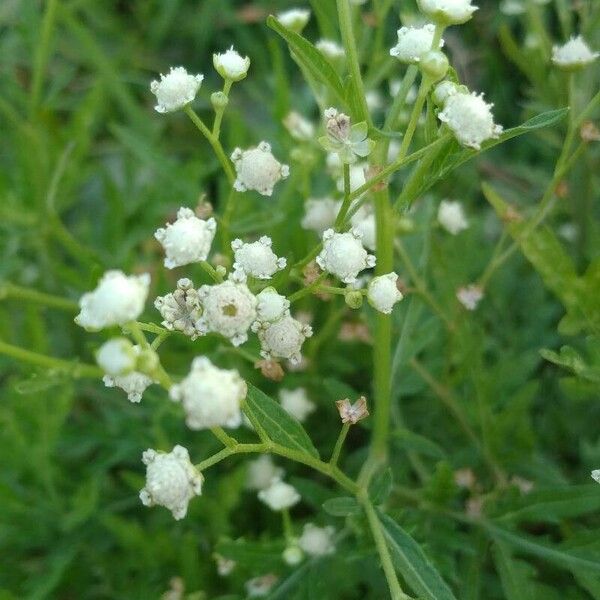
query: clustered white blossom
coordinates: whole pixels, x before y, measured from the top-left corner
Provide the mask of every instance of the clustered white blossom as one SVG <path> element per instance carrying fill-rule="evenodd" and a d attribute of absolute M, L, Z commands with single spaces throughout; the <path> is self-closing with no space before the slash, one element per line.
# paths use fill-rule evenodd
<path fill-rule="evenodd" d="M 137 319 L 143 311 L 148 292 L 151 277 L 147 274 L 127 276 L 120 270 L 109 270 L 103 275 L 94 291 L 86 293 L 79 300 L 80 312 L 75 318 L 75 322 L 83 328 L 93 331 L 117 325 L 124 325 Z"/>
<path fill-rule="evenodd" d="M 470 0 L 417 0 L 418 5 L 420 10 L 432 20 L 446 25 L 455 24 L 462 24 L 469 20 L 478 7 L 474 6 Z"/>
<path fill-rule="evenodd" d="M 150 88 L 152 93 L 156 96 L 157 102 L 155 110 L 160 113 L 165 113 L 177 111 L 193 101 L 199 89 L 204 78 L 201 74 L 195 75 L 191 75 L 182 67 L 171 67 L 167 75 L 160 74 L 160 81 L 152 81 Z"/>
<path fill-rule="evenodd" d="M 236 148 L 231 156 L 237 176 L 233 186 L 239 192 L 254 190 L 265 196 L 271 196 L 275 185 L 279 181 L 288 177 L 289 173 L 289 166 L 282 164 L 276 160 L 271 151 L 271 147 L 268 143 L 263 141 L 257 147 L 244 150 Z"/>
<path fill-rule="evenodd" d="M 270 279 L 276 271 L 280 270 L 285 268 L 287 263 L 286 259 L 277 257 L 272 250 L 272 239 L 266 236 L 262 236 L 258 241 L 250 243 L 245 243 L 240 239 L 236 239 L 231 243 L 231 247 L 234 252 L 234 269 L 238 269 L 249 275 L 258 279 Z"/>
<path fill-rule="evenodd" d="M 279 393 L 282 408 L 293 417 L 300 422 L 304 422 L 310 414 L 311 414 L 316 410 L 316 406 L 308 397 L 308 395 L 305 389 L 300 387 L 295 389 L 281 389 Z"/>
<path fill-rule="evenodd" d="M 131 370 L 119 375 L 112 375 L 107 372 L 103 377 L 103 382 L 107 388 L 111 388 L 115 387 L 124 391 L 127 395 L 128 400 L 133 403 L 140 403 L 144 392 L 148 387 L 154 383 L 153 379 L 146 374 L 133 370 Z M 134 366 L 141 352 L 140 347 L 136 345 L 131 347 L 134 355 Z"/>
<path fill-rule="evenodd" d="M 149 449 L 143 453 L 142 460 L 146 467 L 146 484 L 140 492 L 140 499 L 145 506 L 161 505 L 170 510 L 176 520 L 182 519 L 186 515 L 189 501 L 195 496 L 201 494 L 204 477 L 192 464 L 190 460 L 188 450 L 177 444 L 170 453 L 164 453 Z"/>
<path fill-rule="evenodd" d="M 344 233 L 337 233 L 332 229 L 327 229 L 323 235 L 323 248 L 316 260 L 321 269 L 337 277 L 346 284 L 355 282 L 359 273 L 363 270 L 375 266 L 375 256 L 369 254 L 363 246 L 361 234 L 354 229 Z"/>
<path fill-rule="evenodd" d="M 441 226 L 453 235 L 455 235 L 468 228 L 468 222 L 462 205 L 459 201 L 442 200 L 438 208 L 437 219 Z"/>
<path fill-rule="evenodd" d="M 554 46 L 552 54 L 552 62 L 559 67 L 568 70 L 572 70 L 582 68 L 592 63 L 600 56 L 600 52 L 593 52 L 580 34 L 579 36 L 570 38 L 568 42 L 561 46 Z"/>
<path fill-rule="evenodd" d="M 247 388 L 246 383 L 235 370 L 226 370 L 215 367 L 207 357 L 198 357 L 193 360 L 190 373 L 178 384 L 172 386 L 169 391 L 170 398 L 174 401 L 182 403 L 186 416 L 186 423 L 190 429 L 197 430 L 218 427 L 225 427 L 232 428 L 237 427 L 242 423 L 241 402 L 246 398 Z"/>
<path fill-rule="evenodd" d="M 232 47 L 225 52 L 213 54 L 213 64 L 215 69 L 224 79 L 236 82 L 240 81 L 246 77 L 250 64 L 250 60 L 249 56 L 243 57 Z"/>
<path fill-rule="evenodd" d="M 298 540 L 299 547 L 309 556 L 318 557 L 329 555 L 335 552 L 335 545 L 333 541 L 333 536 L 335 532 L 334 528 L 330 526 L 323 527 L 319 527 L 311 523 L 304 524 L 303 533 Z"/>
<path fill-rule="evenodd" d="M 170 269 L 198 262 L 205 261 L 209 254 L 216 230 L 216 222 L 214 218 L 210 218 L 206 221 L 198 218 L 190 208 L 181 207 L 177 213 L 176 222 L 167 224 L 166 228 L 160 228 L 155 233 L 155 237 L 165 249 L 165 267 Z"/>
<path fill-rule="evenodd" d="M 396 273 L 392 272 L 387 274 L 375 277 L 369 282 L 367 293 L 367 297 L 370 304 L 377 310 L 385 314 L 390 314 L 395 304 L 403 299 L 403 295 L 398 289 L 397 285 L 398 277 Z"/>
<path fill-rule="evenodd" d="M 258 498 L 273 511 L 282 511 L 290 508 L 299 502 L 301 498 L 297 490 L 291 485 L 275 477 L 267 487 L 259 491 Z"/>
<path fill-rule="evenodd" d="M 246 485 L 247 489 L 260 490 L 268 488 L 274 479 L 281 479 L 284 473 L 283 469 L 275 465 L 271 456 L 265 453 L 254 460 L 248 462 Z"/>
<path fill-rule="evenodd" d="M 353 229 L 362 236 L 362 245 L 369 250 L 374 251 L 376 250 L 376 218 L 375 213 L 371 205 L 367 204 L 363 204 L 352 216 L 350 220 Z"/>
<path fill-rule="evenodd" d="M 193 340 L 199 336 L 196 326 L 197 321 L 201 318 L 202 309 L 199 295 L 191 280 L 186 278 L 183 278 L 177 281 L 177 289 L 173 292 L 161 297 L 156 298 L 154 304 L 163 318 L 162 325 L 166 328 L 173 331 L 181 331 L 184 335 L 188 336 Z"/>
<path fill-rule="evenodd" d="M 272 287 L 267 287 L 257 294 L 257 304 L 256 308 L 257 316 L 257 320 L 260 324 L 271 323 L 277 321 L 283 317 L 289 315 L 290 302 L 286 297 L 281 295 Z"/>
<path fill-rule="evenodd" d="M 120 376 L 125 375 L 134 370 L 137 360 L 137 354 L 132 343 L 127 338 L 120 337 L 113 338 L 103 344 L 96 353 L 96 360 L 101 369 L 108 375 L 113 376 Z"/>
<path fill-rule="evenodd" d="M 303 344 L 306 339 L 312 336 L 313 332 L 311 326 L 302 323 L 288 314 L 273 322 L 260 321 L 260 320 L 255 321 L 252 327 L 257 334 L 261 343 L 261 356 L 267 359 L 276 358 L 288 359 L 293 364 L 299 364 L 301 360 L 301 349 Z"/>
<path fill-rule="evenodd" d="M 432 49 L 433 42 L 435 31 L 435 25 L 430 23 L 420 27 L 402 27 L 397 31 L 398 41 L 397 45 L 390 49 L 390 55 L 396 58 L 401 62 L 409 64 L 414 64 L 419 63 L 423 55 Z M 440 40 L 438 48 L 443 48 L 444 41 Z"/>
<path fill-rule="evenodd" d="M 294 8 L 277 14 L 276 19 L 285 27 L 299 33 L 304 29 L 310 18 L 311 10 Z"/>
<path fill-rule="evenodd" d="M 309 198 L 305 203 L 305 213 L 300 225 L 305 229 L 315 231 L 320 237 L 328 229 L 333 226 L 340 208 L 341 204 L 340 202 L 328 197 L 318 199 L 314 198 Z"/>

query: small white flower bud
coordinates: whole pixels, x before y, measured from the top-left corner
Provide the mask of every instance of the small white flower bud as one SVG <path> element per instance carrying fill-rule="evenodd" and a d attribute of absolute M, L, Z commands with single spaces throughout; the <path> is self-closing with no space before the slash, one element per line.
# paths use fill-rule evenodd
<path fill-rule="evenodd" d="M 584 67 L 595 61 L 600 55 L 600 53 L 592 51 L 581 36 L 571 37 L 570 40 L 561 46 L 553 46 L 552 62 L 560 68 L 567 70 L 576 70 Z"/>
<path fill-rule="evenodd" d="M 299 564 L 304 558 L 304 554 L 302 550 L 297 546 L 288 546 L 284 551 L 282 555 L 284 561 L 287 565 L 291 566 L 295 566 Z"/>
<path fill-rule="evenodd" d="M 479 286 L 475 284 L 473 284 L 459 288 L 457 291 L 456 296 L 459 301 L 467 310 L 472 311 L 476 309 L 480 301 L 483 299 L 484 295 L 483 289 Z"/>
<path fill-rule="evenodd" d="M 420 67 L 423 74 L 432 82 L 438 81 L 444 78 L 448 72 L 449 64 L 447 57 L 442 51 L 431 50 L 421 56 Z"/>
<path fill-rule="evenodd" d="M 445 80 L 438 84 L 435 88 L 432 94 L 433 100 L 437 107 L 442 107 L 449 96 L 457 92 L 458 90 L 458 85 L 450 80 Z"/>
<path fill-rule="evenodd" d="M 336 63 L 340 61 L 345 58 L 345 49 L 336 42 L 332 40 L 326 39 L 322 39 L 317 41 L 315 45 L 316 49 L 320 51 L 324 56 L 333 62 Z"/>
<path fill-rule="evenodd" d="M 219 110 L 223 109 L 227 107 L 229 103 L 229 98 L 223 91 L 218 91 L 211 94 L 210 100 L 212 105 L 215 110 Z"/>
<path fill-rule="evenodd" d="M 316 410 L 316 406 L 313 402 L 309 400 L 306 390 L 302 387 L 294 389 L 280 389 L 279 396 L 282 408 L 293 417 L 300 422 L 304 422 L 310 414 L 311 414 Z"/>
<path fill-rule="evenodd" d="M 231 574 L 237 565 L 237 562 L 231 559 L 226 558 L 218 554 L 215 554 L 214 557 L 217 564 L 217 572 L 220 577 L 226 577 Z"/>
<path fill-rule="evenodd" d="M 598 483 L 600 483 L 600 469 L 596 469 L 591 472 L 591 475 L 592 479 Z"/>
<path fill-rule="evenodd" d="M 280 358 L 289 359 L 292 364 L 299 364 L 301 360 L 301 349 L 305 339 L 312 336 L 312 328 L 308 325 L 303 324 L 287 314 L 278 320 L 272 323 L 268 323 L 256 321 L 253 325 L 253 329 L 257 332 L 261 345 L 261 356 L 268 359 L 273 358 Z"/>
<path fill-rule="evenodd" d="M 464 23 L 470 19 L 478 7 L 472 5 L 472 0 L 417 0 L 418 7 L 427 17 L 434 21 L 445 25 L 460 24 Z"/>
<path fill-rule="evenodd" d="M 367 294 L 368 302 L 377 310 L 385 314 L 390 314 L 395 304 L 403 299 L 403 295 L 397 288 L 398 275 L 393 272 L 373 278 L 369 284 Z"/>
<path fill-rule="evenodd" d="M 484 101 L 483 96 L 472 93 L 458 92 L 450 95 L 446 100 L 443 109 L 437 117 L 451 129 L 458 142 L 465 146 L 480 150 L 482 142 L 494 138 L 498 138 L 504 129 L 500 126 L 495 124 L 491 110 L 494 104 L 488 104 Z"/>
<path fill-rule="evenodd" d="M 266 236 L 262 236 L 258 241 L 251 243 L 245 243 L 238 238 L 231 243 L 231 247 L 234 252 L 234 261 L 233 268 L 243 270 L 246 274 L 259 279 L 270 279 L 274 273 L 286 267 L 287 263 L 286 258 L 278 258 L 272 250 L 272 239 Z"/>
<path fill-rule="evenodd" d="M 172 386 L 169 392 L 170 397 L 173 401 L 182 403 L 186 416 L 186 425 L 193 430 L 198 430 L 216 427 L 226 427 L 231 428 L 238 427 L 242 421 L 240 404 L 246 396 L 247 389 L 246 383 L 235 370 L 226 370 L 215 367 L 207 357 L 198 357 L 193 360 L 190 373 L 178 384 Z"/>
<path fill-rule="evenodd" d="M 278 479 L 273 479 L 268 487 L 259 491 L 258 498 L 273 511 L 281 511 L 290 508 L 299 502 L 301 498 L 300 495 L 294 487 Z"/>
<path fill-rule="evenodd" d="M 167 75 L 160 75 L 160 81 L 152 81 L 150 86 L 151 92 L 157 97 L 157 104 L 154 109 L 160 113 L 172 112 L 182 108 L 194 100 L 204 78 L 202 74 L 196 75 L 189 75 L 184 67 L 172 67 Z"/>
<path fill-rule="evenodd" d="M 279 295 L 273 287 L 267 287 L 257 294 L 257 320 L 263 323 L 271 323 L 276 321 L 289 314 L 289 309 L 290 303 L 285 296 Z"/>
<path fill-rule="evenodd" d="M 154 304 L 163 318 L 162 325 L 169 330 L 180 331 L 193 340 L 197 338 L 198 334 L 195 325 L 202 313 L 199 294 L 193 286 L 193 282 L 186 278 L 182 278 L 177 283 L 177 289 L 173 292 L 161 297 L 156 298 Z"/>
<path fill-rule="evenodd" d="M 334 528 L 330 526 L 324 527 L 319 527 L 311 523 L 304 524 L 303 532 L 298 541 L 300 548 L 310 556 L 316 557 L 329 555 L 335 552 L 335 545 L 333 541 L 333 536 L 335 532 Z"/>
<path fill-rule="evenodd" d="M 246 341 L 248 329 L 256 319 L 256 298 L 250 291 L 245 283 L 234 281 L 238 276 L 235 272 L 229 280 L 217 285 L 204 285 L 198 291 L 203 307 L 203 314 L 196 324 L 196 328 L 201 335 L 213 332 L 230 339 L 234 345 L 238 346 Z"/>
<path fill-rule="evenodd" d="M 148 292 L 150 278 L 149 274 L 126 276 L 122 271 L 110 270 L 103 275 L 94 291 L 86 293 L 79 299 L 80 312 L 75 318 L 75 323 L 88 330 L 98 330 L 116 325 L 123 325 L 137 319 L 143 311 Z"/>
<path fill-rule="evenodd" d="M 293 138 L 299 141 L 311 141 L 315 135 L 315 125 L 297 112 L 291 111 L 283 120 L 284 125 Z"/>
<path fill-rule="evenodd" d="M 305 27 L 309 20 L 311 14 L 310 10 L 304 9 L 298 9 L 294 8 L 277 14 L 276 18 L 279 23 L 285 27 L 299 34 Z"/>
<path fill-rule="evenodd" d="M 300 225 L 305 229 L 314 231 L 321 237 L 323 232 L 333 226 L 340 208 L 341 203 L 330 198 L 327 197 L 318 199 L 311 198 L 306 201 L 305 206 L 305 213 Z"/>
<path fill-rule="evenodd" d="M 120 376 L 125 375 L 133 371 L 136 365 L 137 355 L 131 342 L 126 338 L 118 337 L 120 338 L 114 338 L 104 343 L 96 353 L 96 360 L 101 369 L 107 374 L 111 376 Z"/>
<path fill-rule="evenodd" d="M 170 453 L 164 453 L 149 449 L 143 453 L 142 460 L 146 467 L 146 485 L 140 492 L 140 499 L 145 506 L 161 505 L 170 510 L 177 521 L 186 516 L 189 501 L 195 496 L 201 494 L 204 477 L 191 463 L 187 449 L 177 444 Z"/>
<path fill-rule="evenodd" d="M 369 255 L 363 246 L 360 233 L 353 229 L 345 233 L 335 233 L 333 229 L 328 229 L 323 235 L 323 249 L 316 259 L 318 265 L 325 271 L 337 277 L 345 283 L 353 283 L 362 270 L 375 266 L 375 256 Z"/>
<path fill-rule="evenodd" d="M 245 587 L 248 598 L 266 597 L 279 579 L 275 574 L 270 573 L 266 575 L 260 576 L 249 580 L 245 583 Z"/>
<path fill-rule="evenodd" d="M 243 57 L 232 47 L 222 54 L 217 53 L 213 54 L 213 64 L 215 69 L 223 79 L 236 82 L 240 81 L 246 77 L 251 62 L 248 56 Z"/>
<path fill-rule="evenodd" d="M 127 395 L 128 400 L 133 403 L 139 403 L 145 390 L 155 382 L 147 375 L 138 371 L 131 371 L 122 375 L 112 375 L 108 374 L 104 375 L 103 380 L 104 385 L 108 388 L 116 387 L 124 391 Z M 131 346 L 135 356 L 135 365 L 139 363 L 142 352 L 139 346 Z"/>
<path fill-rule="evenodd" d="M 275 184 L 279 181 L 288 177 L 289 173 L 289 166 L 278 162 L 271 152 L 271 146 L 263 141 L 256 147 L 244 151 L 239 148 L 235 149 L 231 156 L 236 169 L 237 177 L 234 183 L 234 188 L 241 192 L 254 190 L 265 196 L 271 196 Z"/>
<path fill-rule="evenodd" d="M 205 221 L 196 217 L 192 209 L 181 207 L 177 213 L 177 220 L 173 223 L 168 223 L 166 227 L 158 229 L 155 233 L 155 237 L 164 248 L 166 256 L 164 262 L 165 267 L 170 269 L 181 266 L 206 260 L 210 251 L 216 230 L 216 221 L 212 217 Z"/>
<path fill-rule="evenodd" d="M 285 473 L 282 468 L 275 465 L 270 455 L 266 454 L 260 456 L 256 459 L 248 463 L 248 467 L 246 485 L 247 489 L 261 490 L 268 487 L 273 479 L 281 479 Z"/>
<path fill-rule="evenodd" d="M 374 252 L 376 248 L 376 221 L 375 214 L 371 207 L 367 205 L 363 205 L 352 217 L 350 221 L 353 228 L 355 230 L 362 236 L 362 243 L 364 247 Z"/>
<path fill-rule="evenodd" d="M 462 205 L 459 201 L 442 200 L 439 206 L 437 217 L 437 219 L 441 226 L 453 235 L 455 235 L 468 228 L 468 222 Z"/>
<path fill-rule="evenodd" d="M 397 45 L 391 48 L 390 55 L 396 58 L 401 62 L 409 64 L 415 64 L 420 62 L 422 56 L 432 49 L 434 35 L 435 33 L 435 25 L 431 24 L 427 24 L 421 27 L 402 27 L 397 31 L 398 41 Z M 440 39 L 439 48 L 443 47 L 444 41 Z"/>

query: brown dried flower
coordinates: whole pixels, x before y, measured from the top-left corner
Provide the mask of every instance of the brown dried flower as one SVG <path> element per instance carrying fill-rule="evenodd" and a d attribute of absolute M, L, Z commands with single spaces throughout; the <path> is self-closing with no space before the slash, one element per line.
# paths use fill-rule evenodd
<path fill-rule="evenodd" d="M 348 398 L 341 400 L 335 402 L 338 409 L 342 422 L 343 423 L 350 423 L 354 425 L 361 420 L 369 416 L 369 412 L 367 408 L 367 402 L 365 397 L 361 396 L 353 405 Z"/>

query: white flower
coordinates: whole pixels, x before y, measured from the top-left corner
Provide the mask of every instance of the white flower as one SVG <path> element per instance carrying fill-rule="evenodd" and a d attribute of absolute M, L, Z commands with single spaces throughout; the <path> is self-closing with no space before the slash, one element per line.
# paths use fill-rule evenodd
<path fill-rule="evenodd" d="M 333 61 L 340 59 L 345 57 L 345 52 L 344 48 L 334 41 L 327 39 L 322 39 L 317 41 L 315 45 L 316 49 L 320 51 L 325 57 Z"/>
<path fill-rule="evenodd" d="M 373 112 L 384 108 L 383 99 L 381 95 L 378 90 L 370 90 L 366 92 L 365 98 L 367 105 L 368 109 Z"/>
<path fill-rule="evenodd" d="M 262 597 L 267 596 L 270 591 L 277 582 L 279 578 L 273 574 L 268 574 L 263 576 L 252 578 L 245 583 L 245 587 L 248 597 L 251 598 Z"/>
<path fill-rule="evenodd" d="M 136 367 L 137 355 L 131 342 L 126 338 L 119 337 L 111 339 L 103 344 L 96 353 L 96 360 L 98 364 L 105 373 L 111 376 L 116 376 L 125 375 L 131 372 Z"/>
<path fill-rule="evenodd" d="M 215 554 L 214 557 L 217 564 L 217 572 L 220 577 L 225 577 L 231 574 L 237 565 L 237 562 L 231 559 L 229 559 L 218 554 Z"/>
<path fill-rule="evenodd" d="M 593 480 L 599 483 L 600 483 L 600 469 L 596 469 L 591 472 L 591 476 Z"/>
<path fill-rule="evenodd" d="M 284 125 L 293 138 L 299 141 L 309 141 L 313 139 L 315 134 L 315 127 L 312 122 L 311 122 L 295 111 L 291 111 L 283 120 Z"/>
<path fill-rule="evenodd" d="M 434 101 L 437 106 L 442 107 L 450 95 L 457 93 L 458 89 L 458 85 L 450 80 L 444 80 L 437 85 L 434 90 L 432 96 Z"/>
<path fill-rule="evenodd" d="M 210 332 L 218 333 L 231 340 L 234 345 L 238 346 L 247 340 L 247 331 L 256 318 L 256 298 L 250 291 L 245 283 L 237 282 L 230 279 L 220 284 L 202 286 L 198 291 L 204 310 L 202 316 L 196 324 L 197 331 L 203 335 Z"/>
<path fill-rule="evenodd" d="M 350 221 L 353 228 L 355 230 L 362 236 L 362 243 L 364 247 L 374 252 L 376 248 L 376 221 L 375 214 L 371 207 L 364 205 L 355 212 Z"/>
<path fill-rule="evenodd" d="M 268 487 L 259 491 L 258 498 L 273 511 L 281 511 L 290 508 L 299 502 L 301 498 L 300 495 L 294 487 L 275 477 L 270 483 Z"/>
<path fill-rule="evenodd" d="M 116 325 L 123 325 L 137 319 L 143 311 L 148 292 L 150 278 L 148 274 L 127 276 L 120 270 L 109 270 L 103 275 L 94 291 L 86 293 L 79 299 L 80 312 L 75 318 L 75 323 L 88 330 L 98 330 Z"/>
<path fill-rule="evenodd" d="M 441 226 L 453 235 L 455 235 L 468 228 L 468 222 L 462 205 L 459 201 L 442 200 L 439 206 L 437 217 L 437 219 Z"/>
<path fill-rule="evenodd" d="M 251 62 L 249 56 L 243 57 L 232 47 L 222 54 L 217 53 L 213 54 L 213 65 L 216 70 L 224 79 L 236 82 L 240 81 L 246 77 Z"/>
<path fill-rule="evenodd" d="M 284 316 L 289 315 L 289 309 L 290 303 L 285 296 L 279 295 L 273 287 L 267 287 L 257 294 L 257 320 L 262 323 L 271 323 L 280 319 Z"/>
<path fill-rule="evenodd" d="M 361 241 L 361 236 L 354 228 L 345 233 L 336 233 L 332 228 L 323 233 L 323 248 L 316 260 L 321 269 L 337 277 L 345 283 L 353 283 L 362 270 L 375 266 L 376 259 L 365 250 Z"/>
<path fill-rule="evenodd" d="M 401 62 L 411 64 L 415 64 L 419 62 L 422 55 L 426 53 L 432 49 L 434 35 L 435 33 L 435 25 L 429 23 L 421 27 L 403 27 L 397 30 L 398 41 L 397 45 L 391 48 L 390 55 L 397 58 Z M 440 40 L 438 48 L 442 48 L 444 44 L 443 40 Z"/>
<path fill-rule="evenodd" d="M 294 389 L 281 389 L 279 393 L 280 402 L 283 409 L 297 420 L 300 422 L 304 422 L 308 416 L 316 410 L 316 406 L 313 402 L 309 400 L 306 390 L 301 387 Z"/>
<path fill-rule="evenodd" d="M 335 532 L 334 528 L 330 526 L 324 527 L 319 527 L 311 523 L 304 524 L 303 532 L 298 541 L 300 548 L 310 556 L 323 556 L 332 554 L 335 550 L 335 546 L 333 542 L 333 536 Z"/>
<path fill-rule="evenodd" d="M 403 299 L 402 293 L 398 290 L 397 285 L 398 275 L 393 272 L 373 278 L 369 284 L 367 294 L 368 301 L 375 309 L 385 314 L 390 314 L 395 304 Z"/>
<path fill-rule="evenodd" d="M 307 24 L 311 14 L 310 10 L 304 9 L 298 9 L 294 8 L 277 14 L 275 19 L 285 27 L 297 33 L 301 32 Z"/>
<path fill-rule="evenodd" d="M 600 53 L 592 51 L 581 36 L 571 37 L 570 40 L 561 46 L 553 46 L 552 62 L 559 67 L 565 69 L 576 69 L 584 67 L 593 62 L 600 56 Z"/>
<path fill-rule="evenodd" d="M 299 364 L 301 360 L 301 349 L 305 339 L 312 336 L 312 328 L 308 325 L 303 324 L 289 315 L 286 315 L 272 323 L 257 321 L 253 324 L 253 330 L 257 332 L 261 345 L 261 356 L 267 359 L 276 358 L 280 358 L 289 359 L 292 364 Z"/>
<path fill-rule="evenodd" d="M 265 196 L 271 196 L 275 184 L 279 181 L 288 177 L 289 173 L 289 167 L 278 162 L 271 152 L 271 146 L 263 141 L 256 147 L 244 151 L 239 148 L 235 149 L 231 156 L 235 166 L 237 177 L 234 183 L 234 188 L 239 192 L 254 190 Z"/>
<path fill-rule="evenodd" d="M 146 374 L 135 371 L 131 371 L 125 374 L 117 375 L 107 374 L 103 376 L 103 382 L 106 387 L 111 388 L 116 387 L 122 389 L 127 395 L 129 401 L 133 403 L 139 403 L 145 390 L 155 382 Z M 131 348 L 134 355 L 134 365 L 141 351 L 140 347 L 136 345 Z"/>
<path fill-rule="evenodd" d="M 421 11 L 432 20 L 448 24 L 462 24 L 469 20 L 478 7 L 472 5 L 471 0 L 416 0 Z"/>
<path fill-rule="evenodd" d="M 216 219 L 210 218 L 206 221 L 198 218 L 190 208 L 181 207 L 177 213 L 177 220 L 173 223 L 168 223 L 166 228 L 159 228 L 155 233 L 155 237 L 164 248 L 166 255 L 164 262 L 165 267 L 170 269 L 181 266 L 206 260 L 211 248 L 216 230 Z"/>
<path fill-rule="evenodd" d="M 494 104 L 488 104 L 484 101 L 483 96 L 475 93 L 465 93 L 460 91 L 449 95 L 444 104 L 444 108 L 437 117 L 451 129 L 458 142 L 465 146 L 479 150 L 482 142 L 492 138 L 498 138 L 503 130 L 502 126 L 495 124 L 491 110 Z"/>
<path fill-rule="evenodd" d="M 285 563 L 290 566 L 295 566 L 299 564 L 304 558 L 304 554 L 302 550 L 296 545 L 286 547 L 286 548 L 282 554 L 282 557 Z"/>
<path fill-rule="evenodd" d="M 161 297 L 156 298 L 154 304 L 163 318 L 162 325 L 169 330 L 180 331 L 193 340 L 197 338 L 198 334 L 195 326 L 202 313 L 200 299 L 198 292 L 193 286 L 193 282 L 186 278 L 182 278 L 177 283 L 177 289 L 173 292 Z"/>
<path fill-rule="evenodd" d="M 249 489 L 261 490 L 269 487 L 273 479 L 279 479 L 283 476 L 284 472 L 282 468 L 275 465 L 270 455 L 265 454 L 248 463 L 246 486 Z"/>
<path fill-rule="evenodd" d="M 305 229 L 314 231 L 321 237 L 323 232 L 334 225 L 341 203 L 328 197 L 317 199 L 311 198 L 306 201 L 305 206 L 305 213 L 300 225 Z"/>
<path fill-rule="evenodd" d="M 347 115 L 340 113 L 334 108 L 330 108 L 324 111 L 326 136 L 319 138 L 320 144 L 327 150 L 331 152 L 337 152 L 342 162 L 350 164 L 356 162 L 357 157 L 364 158 L 370 154 L 374 146 L 375 142 L 368 138 L 368 126 L 366 122 L 362 122 L 351 125 L 350 119 Z"/>
<path fill-rule="evenodd" d="M 193 360 L 190 373 L 178 384 L 172 386 L 169 392 L 169 396 L 173 401 L 182 403 L 186 416 L 186 423 L 190 429 L 198 430 L 216 427 L 238 427 L 242 421 L 240 404 L 246 396 L 247 387 L 245 382 L 236 370 L 226 370 L 215 367 L 207 357 L 198 357 Z"/>
<path fill-rule="evenodd" d="M 186 514 L 189 501 L 195 496 L 201 494 L 204 477 L 190 462 L 188 450 L 177 444 L 170 453 L 164 453 L 149 449 L 143 453 L 142 460 L 146 466 L 146 485 L 140 492 L 140 499 L 145 506 L 161 505 L 170 510 L 176 520 L 182 519 Z"/>
<path fill-rule="evenodd" d="M 457 298 L 466 309 L 472 311 L 476 309 L 480 301 L 484 298 L 484 294 L 483 290 L 479 285 L 472 284 L 458 289 L 456 295 Z"/>
<path fill-rule="evenodd" d="M 234 252 L 234 260 L 233 269 L 240 269 L 249 275 L 259 279 L 270 279 L 274 273 L 286 267 L 287 262 L 285 258 L 278 258 L 272 250 L 272 239 L 266 236 L 262 236 L 258 241 L 250 243 L 245 243 L 238 238 L 231 243 L 231 247 Z"/>
<path fill-rule="evenodd" d="M 365 170 L 365 163 L 356 164 L 350 165 L 350 191 L 354 192 L 364 185 L 366 183 Z M 340 177 L 337 182 L 337 187 L 338 191 L 343 192 L 344 190 L 344 181 L 343 177 Z M 365 194 L 363 194 L 359 197 L 361 197 Z"/>
<path fill-rule="evenodd" d="M 154 109 L 160 113 L 172 112 L 182 108 L 194 100 L 204 78 L 202 74 L 194 75 L 189 75 L 184 67 L 172 67 L 167 75 L 160 75 L 160 81 L 152 81 L 150 86 L 151 92 L 157 97 L 157 104 Z"/>
<path fill-rule="evenodd" d="M 326 158 L 326 165 L 327 169 L 331 176 L 335 178 L 339 178 L 342 174 L 342 163 L 339 156 L 336 152 L 328 152 Z M 342 183 L 341 191 L 343 191 L 343 178 Z M 356 166 L 352 165 L 351 170 Z"/>

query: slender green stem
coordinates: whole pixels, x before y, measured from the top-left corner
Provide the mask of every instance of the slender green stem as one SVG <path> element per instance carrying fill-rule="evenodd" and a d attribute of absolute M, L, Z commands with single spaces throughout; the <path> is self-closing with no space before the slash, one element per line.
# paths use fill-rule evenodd
<path fill-rule="evenodd" d="M 321 273 L 312 283 L 288 297 L 289 302 L 293 303 L 306 296 L 312 293 L 317 291 L 320 286 L 322 282 L 326 277 L 326 273 Z"/>
<path fill-rule="evenodd" d="M 408 68 L 400 85 L 400 88 L 394 99 L 392 106 L 386 118 L 383 129 L 385 132 L 395 130 L 400 114 L 406 103 L 406 99 L 411 88 L 418 74 L 419 70 L 415 64 L 408 67 Z"/>
<path fill-rule="evenodd" d="M 265 453 L 269 451 L 268 444 L 262 443 L 258 444 L 239 444 L 234 447 L 227 447 L 214 455 L 195 465 L 196 468 L 201 472 L 229 457 L 236 454 L 251 453 Z"/>
<path fill-rule="evenodd" d="M 431 84 L 430 80 L 424 77 L 421 82 L 419 90 L 407 128 L 402 141 L 399 153 L 399 159 L 403 158 L 408 151 L 424 106 Z"/>
<path fill-rule="evenodd" d="M 84 364 L 56 358 L 31 351 L 0 341 L 0 353 L 23 362 L 34 364 L 43 367 L 63 371 L 75 379 L 80 378 L 101 378 L 103 374 L 102 370 L 98 367 L 94 365 Z"/>
<path fill-rule="evenodd" d="M 232 187 L 228 195 L 224 204 L 220 226 L 221 233 L 222 249 L 223 253 L 227 254 L 231 254 L 232 251 L 231 246 L 231 222 L 235 205 L 234 198 L 238 192 Z"/>
<path fill-rule="evenodd" d="M 293 527 L 290 514 L 289 509 L 284 509 L 281 511 L 282 519 L 282 523 L 285 540 L 289 544 L 293 543 L 295 539 Z"/>
<path fill-rule="evenodd" d="M 223 277 L 216 270 L 212 265 L 206 261 L 201 261 L 198 263 L 203 270 L 217 283 L 223 282 Z"/>
<path fill-rule="evenodd" d="M 199 130 L 207 140 L 213 149 L 231 185 L 233 185 L 235 178 L 234 170 L 230 161 L 226 155 L 220 141 L 214 137 L 212 133 L 191 107 L 189 104 L 184 109 L 186 113 Z"/>
<path fill-rule="evenodd" d="M 212 427 L 211 431 L 215 436 L 220 441 L 228 448 L 233 448 L 238 445 L 237 440 L 230 436 L 224 431 L 222 427 Z"/>
<path fill-rule="evenodd" d="M 212 133 L 213 139 L 219 140 L 221 128 L 222 119 L 225 111 L 225 107 L 220 107 L 215 110 L 215 117 L 213 125 Z M 228 99 L 230 90 L 234 81 L 226 79 L 224 83 L 223 89 L 223 93 Z"/>
<path fill-rule="evenodd" d="M 344 423 L 341 430 L 335 445 L 329 464 L 333 466 L 337 465 L 342 448 L 350 428 L 350 423 Z"/>
<path fill-rule="evenodd" d="M 76 312 L 79 308 L 77 302 L 69 299 L 53 295 L 5 282 L 0 284 L 0 300 L 5 299 L 13 299 L 30 302 L 69 312 Z"/>
<path fill-rule="evenodd" d="M 350 194 L 351 194 L 350 181 L 350 165 L 347 163 L 343 163 L 343 190 L 344 196 L 342 204 L 335 221 L 334 226 L 337 230 L 344 221 L 350 208 L 351 199 Z"/>

